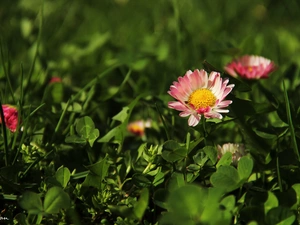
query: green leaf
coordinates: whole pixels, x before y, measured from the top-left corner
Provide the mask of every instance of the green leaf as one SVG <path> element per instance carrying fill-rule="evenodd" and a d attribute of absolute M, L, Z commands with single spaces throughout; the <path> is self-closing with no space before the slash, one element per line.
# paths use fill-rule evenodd
<path fill-rule="evenodd" d="M 268 197 L 264 204 L 265 212 L 266 215 L 270 209 L 271 210 L 272 208 L 276 208 L 279 205 L 277 197 L 272 193 L 273 192 L 268 191 Z"/>
<path fill-rule="evenodd" d="M 224 190 L 219 188 L 204 188 L 199 186 L 193 185 L 187 184 L 189 185 L 182 186 L 176 189 L 169 192 L 170 193 L 167 199 L 167 208 L 168 212 L 163 214 L 158 224 L 171 224 L 175 225 L 188 224 L 194 225 L 199 224 L 228 225 L 232 222 L 232 213 L 228 210 L 221 209 L 220 204 L 220 199 L 224 194 Z"/>
<path fill-rule="evenodd" d="M 67 143 L 82 144 L 86 144 L 86 139 L 82 137 L 80 137 L 77 135 L 69 135 L 71 136 L 67 136 L 65 139 L 66 144 Z"/>
<path fill-rule="evenodd" d="M 98 142 L 111 142 L 116 143 L 121 145 L 124 140 L 125 134 L 127 131 L 126 126 L 127 128 L 128 121 L 132 111 L 137 103 L 138 101 L 143 95 L 140 95 L 136 97 L 134 101 L 131 102 L 128 106 L 123 108 L 122 111 L 112 118 L 121 122 L 123 122 L 121 124 L 115 127 L 108 132 L 108 133 L 98 140 Z M 115 139 L 112 141 L 113 137 Z"/>
<path fill-rule="evenodd" d="M 204 137 L 200 137 L 202 138 L 199 138 L 195 140 L 190 142 L 189 145 L 188 153 L 190 153 L 200 142 L 204 140 Z"/>
<path fill-rule="evenodd" d="M 234 195 L 231 195 L 227 196 L 221 200 L 221 205 L 222 205 L 228 210 L 234 210 L 235 204 L 235 197 Z"/>
<path fill-rule="evenodd" d="M 139 200 L 137 202 L 134 206 L 133 210 L 134 214 L 138 220 L 141 220 L 144 214 L 146 209 L 147 209 L 149 197 L 149 190 L 147 188 L 143 188 L 145 189 L 142 189 Z"/>
<path fill-rule="evenodd" d="M 18 223 L 16 224 L 25 225 L 30 225 L 30 224 L 27 219 L 25 214 L 21 213 L 19 213 L 14 217 L 14 221 L 15 219 Z"/>
<path fill-rule="evenodd" d="M 256 221 L 252 221 L 247 224 L 248 225 L 259 225 Z"/>
<path fill-rule="evenodd" d="M 200 218 L 204 223 L 218 224 L 223 225 L 227 224 L 227 225 L 231 224 L 232 219 L 232 215 L 231 211 L 227 209 L 227 210 L 221 209 L 220 204 L 220 200 L 225 193 L 223 188 L 217 188 L 213 187 L 208 189 L 208 195 L 207 200 L 206 200 L 204 209 Z"/>
<path fill-rule="evenodd" d="M 163 144 L 162 157 L 164 159 L 169 162 L 176 162 L 176 161 L 184 159 L 187 155 L 187 151 L 186 147 L 183 146 L 183 147 L 178 144 L 177 142 L 171 140 L 169 141 L 168 141 Z"/>
<path fill-rule="evenodd" d="M 169 194 L 169 191 L 165 189 L 160 188 L 159 190 L 158 188 L 158 190 L 154 192 L 153 199 L 154 204 L 155 204 L 160 207 L 164 209 L 167 209 L 167 205 L 166 201 Z"/>
<path fill-rule="evenodd" d="M 60 183 L 63 188 L 65 188 L 67 185 L 70 179 L 70 172 L 68 168 L 61 166 L 63 167 L 58 168 L 58 170 L 56 172 L 55 176 L 56 180 Z"/>
<path fill-rule="evenodd" d="M 172 175 L 168 184 L 168 190 L 171 191 L 178 189 L 180 187 L 184 186 L 185 184 L 185 182 L 184 177 L 182 173 L 174 172 Z"/>
<path fill-rule="evenodd" d="M 19 204 L 23 209 L 27 210 L 28 214 L 38 214 L 43 212 L 43 207 L 41 199 L 39 195 L 35 193 L 30 191 L 27 191 L 23 193 L 19 199 Z"/>
<path fill-rule="evenodd" d="M 99 137 L 100 133 L 98 129 L 94 129 L 90 134 L 88 140 L 89 143 L 91 147 L 92 147 L 96 139 Z"/>
<path fill-rule="evenodd" d="M 129 112 L 129 108 L 127 105 L 126 107 L 122 107 L 124 108 L 116 115 L 112 118 L 113 120 L 120 121 L 122 123 L 127 119 Z"/>
<path fill-rule="evenodd" d="M 216 168 L 219 168 L 221 166 L 229 166 L 232 162 L 232 154 L 230 152 L 226 152 L 221 158 L 218 162 L 216 166 Z"/>
<path fill-rule="evenodd" d="M 124 127 L 122 125 L 118 125 L 120 126 L 117 126 L 110 130 L 110 131 L 97 141 L 98 142 L 104 143 L 109 142 L 114 138 L 112 137 L 116 137 L 115 139 L 115 143 L 120 143 L 122 139 L 123 138 L 116 138 L 119 137 L 123 137 Z"/>
<path fill-rule="evenodd" d="M 97 129 L 95 129 L 95 127 L 94 123 L 90 117 L 86 116 L 84 117 L 79 119 L 76 125 L 76 131 L 78 135 L 74 135 L 74 134 L 67 137 L 66 136 L 65 142 L 67 143 L 71 143 L 86 144 L 88 141 L 91 147 L 92 147 L 94 142 L 99 136 L 99 130 Z"/>
<path fill-rule="evenodd" d="M 296 203 L 290 208 L 294 209 L 297 209 L 300 204 L 300 185 L 299 183 L 295 183 L 297 184 L 292 185 L 292 191 L 293 189 L 296 194 Z"/>
<path fill-rule="evenodd" d="M 109 165 L 107 159 L 108 158 L 103 158 L 98 162 L 94 164 L 87 166 L 87 167 L 90 171 L 86 178 L 82 184 L 84 186 L 90 186 L 100 189 L 98 190 L 102 190 L 104 186 L 102 182 L 104 180 L 108 173 Z"/>
<path fill-rule="evenodd" d="M 106 157 L 102 159 L 96 163 L 85 167 L 90 170 L 90 172 L 96 175 L 101 177 L 103 181 L 106 176 L 107 176 L 109 165 L 107 158 Z"/>
<path fill-rule="evenodd" d="M 168 213 L 164 213 L 163 215 L 160 219 L 158 224 L 161 225 L 193 225 L 197 225 L 197 223 L 190 218 L 188 217 L 184 217 L 179 214 L 179 216 L 177 213 L 173 212 L 166 212 Z"/>
<path fill-rule="evenodd" d="M 252 172 L 253 166 L 253 160 L 250 158 L 246 156 L 244 156 L 239 160 L 238 165 L 238 173 L 241 180 L 245 180 L 246 181 L 248 179 Z"/>
<path fill-rule="evenodd" d="M 227 192 L 229 192 L 238 188 L 240 185 L 239 186 L 240 178 L 238 172 L 234 167 L 230 166 L 222 166 L 217 169 L 217 171 L 211 176 L 210 180 L 214 187 L 224 188 Z"/>
<path fill-rule="evenodd" d="M 266 221 L 268 225 L 275 225 L 273 224 L 280 225 L 291 225 L 295 221 L 296 217 L 294 213 L 289 209 L 288 208 L 279 206 L 280 207 L 273 208 L 269 210 L 266 216 Z"/>
<path fill-rule="evenodd" d="M 148 179 L 146 175 L 142 174 L 139 174 L 137 173 L 132 176 L 133 183 L 139 187 L 147 187 L 151 186 L 152 182 Z"/>
<path fill-rule="evenodd" d="M 214 165 L 217 161 L 217 153 L 218 155 L 216 148 L 212 146 L 205 146 L 203 149 L 204 152 L 212 162 Z"/>
<path fill-rule="evenodd" d="M 169 195 L 167 206 L 168 204 L 168 211 L 174 212 L 180 214 L 181 217 L 188 217 L 192 218 L 195 217 L 199 217 L 200 219 L 201 214 L 204 209 L 208 193 L 207 189 L 202 188 L 198 186 L 192 185 L 186 185 L 177 189 L 170 193 L 170 197 Z"/>
<path fill-rule="evenodd" d="M 90 134 L 95 128 L 94 122 L 93 121 L 90 117 L 86 116 L 84 117 L 79 119 L 76 125 L 76 131 L 79 135 L 80 136 L 86 139 L 88 139 L 90 135 Z"/>
<path fill-rule="evenodd" d="M 276 139 L 277 137 L 277 135 L 275 134 L 268 133 L 261 131 L 260 131 L 257 129 L 253 129 L 253 130 L 258 136 L 263 138 L 266 139 Z"/>
<path fill-rule="evenodd" d="M 52 97 L 54 103 L 61 103 L 63 100 L 63 93 L 64 95 L 63 88 L 63 84 L 61 83 L 54 83 L 49 86 Z"/>
<path fill-rule="evenodd" d="M 155 176 L 155 177 L 152 183 L 154 187 L 155 186 L 156 186 L 160 184 L 164 181 L 164 178 L 165 174 L 163 172 L 159 171 Z"/>
<path fill-rule="evenodd" d="M 79 113 L 82 112 L 82 108 L 80 104 L 76 102 L 72 103 L 69 105 L 66 103 L 62 102 L 61 104 L 62 110 L 66 110 L 70 112 L 75 112 Z"/>
<path fill-rule="evenodd" d="M 49 214 L 52 214 L 57 213 L 62 209 L 66 209 L 70 207 L 70 199 L 69 195 L 65 192 L 59 187 L 51 187 L 47 192 L 45 196 L 44 203 L 44 211 Z"/>

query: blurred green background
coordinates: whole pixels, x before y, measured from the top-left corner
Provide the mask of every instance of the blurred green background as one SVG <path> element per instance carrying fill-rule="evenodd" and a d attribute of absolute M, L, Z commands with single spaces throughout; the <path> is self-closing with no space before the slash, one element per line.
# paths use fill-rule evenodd
<path fill-rule="evenodd" d="M 119 63 L 126 66 L 114 72 L 101 81 L 98 88 L 100 96 L 110 87 L 119 86 L 124 78 L 128 68 L 133 69 L 129 84 L 122 93 L 131 99 L 142 92 L 152 95 L 166 94 L 170 84 L 189 69 L 202 68 L 202 62 L 206 60 L 220 71 L 233 57 L 244 54 L 258 54 L 271 59 L 281 67 L 270 79 L 274 85 L 280 77 L 283 71 L 292 64 L 300 65 L 300 13 L 300 2 L 296 0 L 246 0 L 242 1 L 236 0 L 98 0 L 85 1 L 81 0 L 46 0 L 42 1 L 34 0 L 21 0 L 17 1 L 0 1 L 0 31 L 2 50 L 2 59 L 0 69 L 1 89 L 5 88 L 3 64 L 7 65 L 13 88 L 17 95 L 20 82 L 26 83 L 28 78 L 38 42 L 39 46 L 30 87 L 30 93 L 24 93 L 32 102 L 35 97 L 40 97 L 41 87 L 47 83 L 52 76 L 63 77 L 64 83 L 72 87 L 81 87 L 98 74 L 111 66 Z M 24 74 L 21 80 L 21 65 Z"/>

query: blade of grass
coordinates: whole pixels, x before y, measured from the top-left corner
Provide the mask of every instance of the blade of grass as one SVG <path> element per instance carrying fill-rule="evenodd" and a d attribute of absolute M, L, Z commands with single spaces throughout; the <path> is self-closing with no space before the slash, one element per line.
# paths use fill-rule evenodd
<path fill-rule="evenodd" d="M 40 14 L 39 29 L 38 35 L 36 43 L 36 47 L 32 63 L 29 71 L 27 83 L 25 88 L 24 89 L 24 93 L 27 93 L 29 88 L 31 87 L 31 80 L 35 66 L 35 63 L 38 55 L 40 43 L 41 42 L 41 38 L 43 25 L 43 17 L 44 5 L 44 1 L 42 1 L 40 10 Z"/>
<path fill-rule="evenodd" d="M 300 157 L 297 144 L 294 128 L 292 119 L 291 114 L 290 106 L 287 91 L 285 86 L 285 82 L 283 81 L 284 98 L 285 100 L 286 110 L 288 122 L 289 128 L 291 134 L 292 144 L 294 152 L 295 153 L 297 157 L 299 162 L 300 162 Z"/>
<path fill-rule="evenodd" d="M 170 136 L 167 125 L 159 108 L 156 102 L 155 105 L 155 106 L 158 113 L 163 123 L 164 129 L 168 140 L 170 140 Z"/>
<path fill-rule="evenodd" d="M 70 102 L 71 105 L 76 99 L 78 99 L 83 92 L 90 88 L 97 83 L 100 79 L 104 77 L 110 72 L 116 68 L 122 65 L 122 64 L 117 63 L 119 64 L 117 64 L 113 65 L 109 68 L 105 70 L 105 71 L 98 75 L 81 89 L 78 93 L 71 97 Z"/>
<path fill-rule="evenodd" d="M 120 66 L 122 64 L 116 64 L 107 69 L 92 80 L 87 84 L 76 94 L 72 96 L 71 97 L 68 101 L 65 107 L 55 128 L 55 130 L 53 134 L 51 139 L 51 143 L 53 142 L 63 121 L 66 114 L 67 109 L 70 104 L 71 104 L 80 97 L 82 93 L 88 89 L 93 87 L 98 81 L 114 69 Z"/>
<path fill-rule="evenodd" d="M 14 92 L 10 81 L 8 69 L 5 64 L 4 60 L 3 45 L 1 38 L 0 41 L 0 48 L 1 60 L 4 72 L 5 77 L 9 88 L 13 103 L 14 105 L 15 103 L 15 101 Z"/>
<path fill-rule="evenodd" d="M 38 157 L 35 161 L 30 164 L 24 172 L 24 173 L 20 175 L 20 179 L 24 178 L 30 170 L 30 169 L 36 165 L 38 163 L 45 158 L 46 158 L 55 151 L 53 150 L 50 151 L 45 155 L 41 157 Z"/>
<path fill-rule="evenodd" d="M 10 200 L 15 201 L 19 198 L 18 197 L 17 195 L 8 194 L 4 194 L 0 193 L 0 197 L 1 195 L 0 199 Z"/>
<path fill-rule="evenodd" d="M 21 63 L 20 67 L 21 73 L 21 78 L 20 89 L 21 93 L 20 94 L 20 98 L 18 102 L 18 119 L 17 128 L 12 145 L 12 148 L 10 149 L 14 149 L 16 144 L 20 126 L 21 120 L 23 113 L 23 77 L 24 79 L 23 72 L 23 66 Z M 23 142 L 21 142 L 20 144 L 21 146 Z"/>
<path fill-rule="evenodd" d="M 37 108 L 33 110 L 27 118 L 25 118 L 23 126 L 24 130 L 22 133 L 22 134 L 20 142 L 19 147 L 16 153 L 13 161 L 12 164 L 13 165 L 15 164 L 20 151 L 26 135 L 26 128 L 29 121 L 29 118 L 35 114 L 35 112 L 37 112 L 40 108 L 44 106 L 46 104 L 41 104 L 41 105 L 37 107 Z M 14 147 L 15 143 L 13 143 L 13 147 Z M 15 148 L 11 148 L 13 149 Z"/>
<path fill-rule="evenodd" d="M 178 59 L 177 64 L 180 70 L 183 68 L 182 61 L 183 63 L 182 56 L 181 46 L 181 42 L 182 36 L 181 38 L 180 23 L 180 16 L 179 11 L 178 0 L 173 0 L 172 3 L 173 10 L 174 14 L 174 19 L 176 22 L 176 46 L 177 57 Z"/>
<path fill-rule="evenodd" d="M 6 127 L 4 115 L 1 100 L 0 102 L 0 111 L 1 109 L 0 115 L 1 113 L 2 128 L 4 143 L 4 156 L 5 166 L 9 165 L 8 164 L 8 143 L 7 138 Z"/>

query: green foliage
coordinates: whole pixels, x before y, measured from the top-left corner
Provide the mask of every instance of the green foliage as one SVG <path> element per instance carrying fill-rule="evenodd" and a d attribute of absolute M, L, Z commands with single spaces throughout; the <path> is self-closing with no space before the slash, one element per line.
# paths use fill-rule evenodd
<path fill-rule="evenodd" d="M 51 214 L 58 213 L 62 208 L 65 209 L 69 208 L 70 206 L 70 198 L 68 194 L 64 192 L 61 188 L 57 187 L 53 187 L 49 189 L 45 195 L 44 202 L 44 209 L 45 213 Z"/>
<path fill-rule="evenodd" d="M 76 124 L 76 129 L 77 135 L 73 135 L 66 137 L 65 141 L 68 143 L 71 143 L 84 144 L 87 142 L 89 143 L 91 147 L 93 146 L 94 142 L 99 136 L 99 130 L 95 128 L 95 127 L 94 123 L 90 117 L 85 116 L 85 117 L 79 119 Z"/>
<path fill-rule="evenodd" d="M 230 224 L 231 219 L 231 215 L 230 211 L 233 210 L 234 204 L 229 204 L 221 210 L 220 200 L 224 192 L 220 189 L 212 188 L 208 189 L 197 186 L 191 185 L 187 185 L 179 188 L 172 192 L 169 196 L 167 202 L 167 208 L 168 212 L 163 215 L 160 220 L 160 224 L 197 224 L 201 223 L 206 224 Z"/>
<path fill-rule="evenodd" d="M 176 0 L 143 1 L 137 0 L 93 0 L 89 1 L 71 0 L 52 1 L 19 0 L 0 2 L 0 90 L 1 104 L 14 105 L 18 111 L 19 125 L 13 133 L 0 121 L 0 180 L 1 222 L 9 224 L 59 224 L 174 225 L 179 224 L 200 225 L 246 225 L 300 224 L 300 161 L 299 157 L 300 129 L 300 40 L 299 16 L 300 4 L 297 0 L 269 1 L 251 0 L 239 1 L 190 0 L 186 1 Z M 197 127 L 188 127 L 186 118 L 178 116 L 178 112 L 167 107 L 172 98 L 168 93 L 170 85 L 187 71 L 202 68 L 208 71 L 219 71 L 222 77 L 236 86 L 226 99 L 233 101 L 223 119 L 202 119 Z M 246 80 L 223 73 L 225 65 L 235 58 L 247 54 L 261 55 L 274 61 L 278 68 L 265 80 Z M 241 157 L 233 152 L 220 153 L 220 147 L 225 143 L 244 143 L 246 155 Z M 134 121 L 140 121 L 141 126 L 130 127 Z"/>
<path fill-rule="evenodd" d="M 62 209 L 68 209 L 70 206 L 70 196 L 59 187 L 52 187 L 45 193 L 43 204 L 40 195 L 30 191 L 27 191 L 23 194 L 22 195 L 19 200 L 19 205 L 28 212 L 29 215 L 38 215 L 37 223 L 39 223 L 43 215 L 47 216 L 47 214 L 57 214 Z M 19 221 L 23 221 L 25 220 L 24 216 L 19 215 L 17 219 Z"/>

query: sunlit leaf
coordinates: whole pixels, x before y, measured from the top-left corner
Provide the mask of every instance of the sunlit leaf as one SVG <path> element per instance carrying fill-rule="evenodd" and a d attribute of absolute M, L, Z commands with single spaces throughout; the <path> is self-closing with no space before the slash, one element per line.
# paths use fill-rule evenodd
<path fill-rule="evenodd" d="M 245 156 L 241 158 L 238 163 L 238 173 L 241 180 L 247 180 L 251 174 L 252 173 L 253 165 L 253 160 L 250 158 L 246 156 Z"/>
<path fill-rule="evenodd" d="M 213 186 L 223 188 L 227 190 L 229 192 L 238 188 L 239 186 L 240 178 L 237 170 L 233 167 L 224 165 L 224 166 L 219 167 L 215 173 L 210 177 L 210 180 Z"/>
<path fill-rule="evenodd" d="M 141 190 L 140 196 L 137 202 L 134 206 L 134 207 L 133 211 L 137 219 L 141 220 L 143 216 L 148 205 L 149 195 L 149 190 L 146 188 L 145 188 Z"/>
<path fill-rule="evenodd" d="M 55 176 L 56 180 L 60 183 L 63 188 L 65 188 L 67 185 L 70 179 L 70 172 L 68 168 L 64 167 L 60 167 L 56 172 Z"/>
<path fill-rule="evenodd" d="M 45 196 L 44 203 L 44 209 L 46 213 L 50 214 L 57 213 L 62 209 L 66 209 L 70 207 L 70 199 L 69 195 L 65 192 L 59 187 L 51 187 L 47 192 Z"/>
<path fill-rule="evenodd" d="M 38 214 L 43 212 L 43 207 L 41 199 L 39 195 L 35 193 L 30 191 L 27 191 L 23 193 L 19 199 L 19 205 L 24 209 L 30 214 Z"/>
<path fill-rule="evenodd" d="M 291 225 L 295 221 L 296 217 L 294 213 L 289 209 L 284 207 L 279 206 L 269 210 L 266 216 L 266 220 L 268 224 L 285 225 Z"/>

